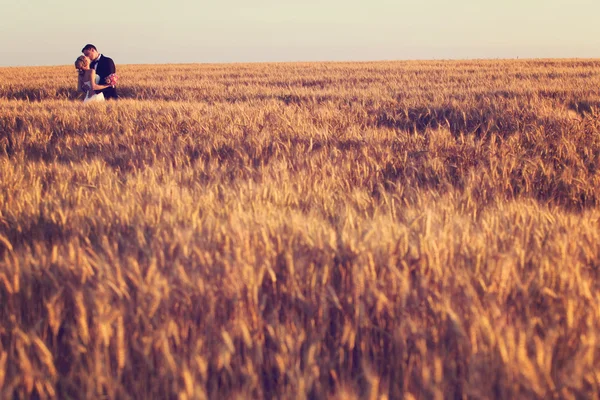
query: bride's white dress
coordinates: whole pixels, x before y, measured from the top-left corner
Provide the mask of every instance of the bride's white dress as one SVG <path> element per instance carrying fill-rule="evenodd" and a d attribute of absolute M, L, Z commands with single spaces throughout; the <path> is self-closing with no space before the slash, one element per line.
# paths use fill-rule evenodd
<path fill-rule="evenodd" d="M 83 101 L 84 103 L 93 102 L 98 102 L 105 101 L 104 94 L 102 93 L 97 94 L 92 90 L 92 86 L 91 81 L 88 81 L 83 83 L 82 87 L 85 92 L 86 92 L 86 96 Z M 96 84 L 99 84 L 100 78 L 97 74 L 96 77 Z"/>

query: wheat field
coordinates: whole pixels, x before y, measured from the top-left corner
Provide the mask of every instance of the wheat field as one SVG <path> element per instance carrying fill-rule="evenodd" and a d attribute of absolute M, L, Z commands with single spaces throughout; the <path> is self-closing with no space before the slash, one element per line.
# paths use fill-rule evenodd
<path fill-rule="evenodd" d="M 288 399 L 599 398 L 600 386 L 600 60 L 483 60 L 475 61 L 149 65 L 119 65 L 121 101 L 82 105 L 73 66 L 0 68 L 0 397 L 52 399 Z"/>

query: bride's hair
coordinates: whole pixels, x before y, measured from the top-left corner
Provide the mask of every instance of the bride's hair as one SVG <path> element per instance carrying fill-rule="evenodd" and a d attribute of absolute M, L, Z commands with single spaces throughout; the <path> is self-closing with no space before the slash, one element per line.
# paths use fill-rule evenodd
<path fill-rule="evenodd" d="M 90 65 L 90 59 L 83 55 L 80 55 L 76 60 L 74 64 L 75 64 L 75 68 L 79 70 L 79 74 L 83 74 L 84 72 L 81 68 L 85 66 L 87 66 L 86 67 Z"/>

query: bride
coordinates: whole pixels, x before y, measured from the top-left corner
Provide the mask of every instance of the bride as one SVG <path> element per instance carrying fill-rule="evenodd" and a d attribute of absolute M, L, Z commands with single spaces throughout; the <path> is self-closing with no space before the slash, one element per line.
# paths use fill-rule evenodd
<path fill-rule="evenodd" d="M 99 76 L 97 75 L 95 70 L 90 68 L 90 59 L 87 57 L 82 55 L 77 58 L 75 62 L 75 67 L 79 72 L 77 90 L 85 92 L 86 95 L 83 101 L 84 103 L 91 102 L 104 101 L 105 99 L 103 93 L 95 93 L 96 90 L 102 90 L 111 86 L 109 85 L 99 85 Z"/>

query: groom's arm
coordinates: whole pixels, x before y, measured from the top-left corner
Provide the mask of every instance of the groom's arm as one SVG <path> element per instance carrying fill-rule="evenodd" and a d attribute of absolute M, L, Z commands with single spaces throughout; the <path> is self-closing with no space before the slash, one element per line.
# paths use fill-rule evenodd
<path fill-rule="evenodd" d="M 107 57 L 106 58 L 106 62 L 107 76 L 111 74 L 116 73 L 116 67 L 112 59 Z"/>
<path fill-rule="evenodd" d="M 105 83 L 105 79 L 110 75 L 116 73 L 116 68 L 114 63 L 112 59 L 108 57 L 103 57 L 104 62 L 102 66 L 102 76 L 103 74 L 102 80 L 104 80 L 100 83 Z M 108 86 L 111 87 L 113 86 Z"/>

